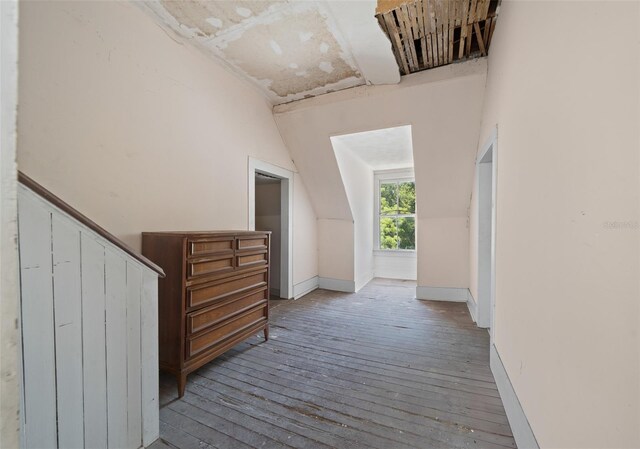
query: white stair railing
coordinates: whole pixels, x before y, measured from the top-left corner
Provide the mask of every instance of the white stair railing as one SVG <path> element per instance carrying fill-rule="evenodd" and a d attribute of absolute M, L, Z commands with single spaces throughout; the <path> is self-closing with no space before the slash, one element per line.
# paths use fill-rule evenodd
<path fill-rule="evenodd" d="M 22 446 L 26 448 L 102 448 L 135 449 L 147 446 L 158 438 L 158 367 L 157 282 L 162 270 L 135 254 L 127 247 L 64 204 L 32 187 L 37 184 L 24 185 L 24 177 L 18 193 L 21 289 L 22 383 Z"/>

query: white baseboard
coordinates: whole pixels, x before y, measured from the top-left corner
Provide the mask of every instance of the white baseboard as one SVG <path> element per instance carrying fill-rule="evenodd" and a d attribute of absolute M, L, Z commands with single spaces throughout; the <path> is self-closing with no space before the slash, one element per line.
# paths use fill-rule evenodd
<path fill-rule="evenodd" d="M 469 310 L 471 317 L 475 324 L 476 322 L 477 324 L 477 303 L 472 295 L 470 290 L 468 290 L 468 295 L 467 306 Z"/>
<path fill-rule="evenodd" d="M 294 285 L 293 288 L 293 299 L 298 299 L 303 296 L 320 287 L 319 286 L 318 275 Z"/>
<path fill-rule="evenodd" d="M 539 446 L 522 407 L 513 387 L 495 346 L 491 344 L 490 353 L 490 366 L 496 382 L 507 416 L 516 444 L 519 449 L 539 449 Z"/>
<path fill-rule="evenodd" d="M 365 281 L 360 281 L 356 286 L 354 282 L 355 288 L 355 292 L 359 291 L 362 288 L 368 284 L 374 277 L 374 273 L 372 272 L 364 276 Z"/>
<path fill-rule="evenodd" d="M 270 294 L 271 296 L 275 296 L 280 297 L 280 289 L 278 288 L 271 288 L 270 290 Z"/>
<path fill-rule="evenodd" d="M 354 281 L 337 279 L 320 277 L 318 278 L 319 284 L 319 288 L 328 290 L 352 293 L 356 291 Z"/>
<path fill-rule="evenodd" d="M 468 302 L 468 288 L 462 288 L 434 287 L 426 286 L 416 286 L 416 295 L 417 299 L 426 300 L 446 301 L 455 302 Z"/>

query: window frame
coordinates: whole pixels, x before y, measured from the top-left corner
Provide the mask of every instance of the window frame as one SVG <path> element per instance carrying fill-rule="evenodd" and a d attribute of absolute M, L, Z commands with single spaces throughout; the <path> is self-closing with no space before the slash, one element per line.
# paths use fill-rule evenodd
<path fill-rule="evenodd" d="M 413 214 L 391 215 L 387 215 L 381 216 L 380 211 L 380 188 L 383 183 L 395 182 L 399 183 L 404 182 L 411 182 L 415 183 L 415 176 L 412 167 L 405 169 L 398 169 L 374 171 L 374 253 L 381 254 L 390 254 L 411 256 L 415 256 L 418 247 L 417 228 L 417 212 L 418 206 L 416 200 L 416 210 Z M 380 221 L 381 217 L 413 217 L 416 224 L 415 228 L 416 230 L 415 240 L 416 244 L 416 249 L 386 249 L 380 248 Z"/>

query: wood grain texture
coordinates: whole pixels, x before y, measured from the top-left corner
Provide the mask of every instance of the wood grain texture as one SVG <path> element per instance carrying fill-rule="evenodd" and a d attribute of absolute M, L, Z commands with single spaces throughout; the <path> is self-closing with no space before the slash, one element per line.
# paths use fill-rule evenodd
<path fill-rule="evenodd" d="M 376 17 L 384 33 L 388 36 L 401 73 L 404 75 L 488 54 L 491 30 L 495 25 L 501 0 L 409 0 L 385 2 L 380 0 L 377 10 Z M 479 34 L 479 29 L 485 30 L 483 34 Z"/>
<path fill-rule="evenodd" d="M 126 262 L 126 321 L 127 369 L 127 447 L 136 448 L 142 446 L 142 400 L 141 385 L 143 381 L 141 374 L 141 320 L 142 270 L 137 264 Z"/>
<path fill-rule="evenodd" d="M 22 326 L 24 381 L 24 446 L 40 448 L 101 448 L 136 449 L 143 445 L 143 433 L 151 438 L 146 440 L 150 444 L 158 435 L 157 364 L 157 274 L 30 189 L 21 185 L 19 191 L 20 242 L 22 293 Z M 150 385 L 151 391 L 143 391 L 142 385 Z M 150 331 L 154 335 L 151 339 L 145 334 Z M 155 422 L 144 416 L 155 416 Z"/>
<path fill-rule="evenodd" d="M 105 250 L 103 246 L 90 236 L 83 234 L 81 239 L 82 257 L 82 301 L 83 337 L 83 375 L 85 388 L 84 401 L 84 414 L 85 446 L 95 448 L 107 448 L 107 413 L 106 346 L 105 319 L 106 300 L 105 291 Z"/>
<path fill-rule="evenodd" d="M 145 348 L 141 352 L 141 366 L 142 390 L 141 394 L 142 406 L 142 438 L 143 446 L 146 447 L 156 440 L 159 436 L 159 389 L 158 368 L 159 364 L 158 343 L 158 277 L 147 270 L 143 273 L 142 286 L 140 323 L 141 331 L 141 348 Z"/>
<path fill-rule="evenodd" d="M 83 377 L 81 283 L 81 260 L 80 243 L 81 233 L 76 224 L 57 214 L 53 214 L 52 220 L 53 289 L 54 294 L 56 349 L 56 369 L 58 424 L 58 447 L 71 448 L 80 448 L 84 446 L 83 417 Z"/>
<path fill-rule="evenodd" d="M 51 232 L 51 213 L 40 205 L 37 199 L 21 195 L 19 203 L 20 267 L 21 277 L 21 324 L 23 349 L 25 437 L 24 446 L 28 448 L 57 447 L 57 423 L 55 371 L 55 339 L 52 279 Z"/>
<path fill-rule="evenodd" d="M 262 330 L 268 339 L 268 303 L 265 292 L 269 292 L 269 251 L 271 235 L 269 231 L 212 231 L 208 232 L 146 232 L 142 234 L 142 253 L 164 268 L 167 276 L 159 282 L 159 342 L 160 368 L 176 376 L 179 395 L 183 392 L 187 375 L 241 341 Z"/>
<path fill-rule="evenodd" d="M 127 330 L 126 261 L 110 249 L 106 249 L 105 256 L 106 319 L 107 363 L 107 412 L 108 448 L 127 448 Z"/>
<path fill-rule="evenodd" d="M 271 301 L 271 339 L 265 343 L 257 337 L 247 340 L 195 372 L 190 378 L 183 398 L 177 400 L 171 377 L 161 377 L 161 436 L 166 442 L 179 448 L 203 447 L 224 448 L 432 448 L 515 448 L 515 443 L 489 365 L 489 336 L 474 325 L 464 304 L 415 300 L 415 282 L 375 280 L 355 295 L 317 290 L 296 301 Z"/>

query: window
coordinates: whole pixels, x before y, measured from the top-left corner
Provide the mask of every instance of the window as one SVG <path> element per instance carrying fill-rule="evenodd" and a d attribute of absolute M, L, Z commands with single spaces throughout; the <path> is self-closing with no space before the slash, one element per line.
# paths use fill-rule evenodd
<path fill-rule="evenodd" d="M 416 238 L 415 234 L 416 222 L 416 205 L 415 182 L 413 178 L 389 178 L 390 174 L 376 174 L 377 198 L 377 237 L 378 243 L 377 248 L 381 250 L 409 250 L 414 251 L 416 247 Z"/>

